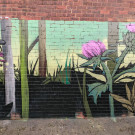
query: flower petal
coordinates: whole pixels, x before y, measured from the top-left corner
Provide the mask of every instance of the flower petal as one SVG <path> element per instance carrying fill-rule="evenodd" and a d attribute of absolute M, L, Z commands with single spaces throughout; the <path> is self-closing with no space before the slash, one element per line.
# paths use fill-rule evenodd
<path fill-rule="evenodd" d="M 126 25 L 126 28 L 131 32 L 135 33 L 135 24 L 130 24 Z"/>
<path fill-rule="evenodd" d="M 100 48 L 102 54 L 103 53 L 106 51 L 106 47 L 105 46 L 102 42 L 99 41 L 97 42 Z"/>
<path fill-rule="evenodd" d="M 89 41 L 89 42 L 82 45 L 82 54 L 86 57 L 90 59 L 95 56 L 102 55 L 103 51 L 104 53 L 106 49 L 104 44 L 103 43 L 99 41 L 97 42 L 93 40 Z"/>

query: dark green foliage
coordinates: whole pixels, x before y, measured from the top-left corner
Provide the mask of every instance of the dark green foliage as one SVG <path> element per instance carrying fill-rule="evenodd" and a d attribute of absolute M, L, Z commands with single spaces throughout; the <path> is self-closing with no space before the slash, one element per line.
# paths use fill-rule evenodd
<path fill-rule="evenodd" d="M 27 76 L 29 77 L 34 76 L 35 71 L 38 61 L 38 57 L 34 64 L 33 65 L 33 61 L 31 62 L 30 63 L 30 67 L 28 68 L 28 72 Z M 18 81 L 21 80 L 20 67 L 20 61 L 18 57 L 18 67 L 16 67 L 15 63 L 14 65 L 14 69 L 16 81 L 17 79 Z"/>
<path fill-rule="evenodd" d="M 12 103 L 2 106 L 2 109 L 0 111 L 0 119 L 2 119 L 6 118 L 6 117 L 10 112 L 12 108 L 13 104 L 14 103 Z"/>
<path fill-rule="evenodd" d="M 135 80 L 132 88 L 132 92 L 126 83 L 126 86 L 125 84 L 126 89 L 127 99 L 126 99 L 121 96 L 115 94 L 111 94 L 112 97 L 119 102 L 123 104 L 121 105 L 126 108 L 127 109 L 129 109 L 127 110 L 133 113 L 135 113 Z"/>
<path fill-rule="evenodd" d="M 33 76 L 35 71 L 36 66 L 39 59 L 38 57 L 34 65 L 33 64 L 33 60 L 30 64 L 30 69 L 28 69 L 28 75 Z"/>
<path fill-rule="evenodd" d="M 58 65 L 56 71 L 55 70 L 52 76 L 51 76 L 50 72 L 49 74 L 47 69 L 47 76 L 45 81 L 43 82 L 46 84 L 53 81 L 54 83 L 54 81 L 59 82 L 61 82 L 65 84 L 70 84 L 70 81 L 71 77 L 70 79 L 71 69 L 71 57 L 68 62 L 68 57 L 69 53 L 68 51 L 67 56 L 65 63 L 65 66 L 62 70 L 62 64 L 61 66 L 56 58 L 56 61 Z M 74 63 L 72 59 L 72 63 L 74 67 Z"/>

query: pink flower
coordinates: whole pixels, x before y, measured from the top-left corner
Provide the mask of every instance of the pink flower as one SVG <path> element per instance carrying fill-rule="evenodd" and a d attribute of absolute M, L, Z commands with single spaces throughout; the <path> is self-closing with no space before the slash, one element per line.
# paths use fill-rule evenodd
<path fill-rule="evenodd" d="M 4 56 L 2 52 L 0 52 L 0 57 L 2 57 L 3 58 Z M 0 59 L 0 62 L 5 62 L 5 60 L 3 59 Z M 0 66 L 2 66 L 1 63 Z"/>
<path fill-rule="evenodd" d="M 101 55 L 106 51 L 106 47 L 105 46 L 102 42 L 98 41 L 91 40 L 90 42 L 89 40 L 89 42 L 82 45 L 82 54 L 86 57 L 90 59 L 93 57 L 100 55 Z"/>
<path fill-rule="evenodd" d="M 5 62 L 5 60 L 0 60 L 0 62 Z"/>
<path fill-rule="evenodd" d="M 130 24 L 126 25 L 126 28 L 131 32 L 135 33 L 135 24 Z"/>
<path fill-rule="evenodd" d="M 0 57 L 3 57 L 3 53 L 1 51 L 0 53 Z"/>

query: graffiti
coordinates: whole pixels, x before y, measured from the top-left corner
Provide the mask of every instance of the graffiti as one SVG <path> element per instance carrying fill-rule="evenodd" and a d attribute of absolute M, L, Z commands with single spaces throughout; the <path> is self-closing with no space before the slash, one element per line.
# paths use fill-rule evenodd
<path fill-rule="evenodd" d="M 131 93 L 130 87 L 124 84 L 131 86 L 135 78 L 135 61 L 130 59 L 135 54 L 134 41 L 135 43 L 134 24 L 113 23 L 103 22 L 95 22 L 77 21 L 73 22 L 36 20 L 20 20 L 7 18 L 1 18 L 1 38 L 0 42 L 1 48 L 0 57 L 0 89 L 1 87 L 0 96 L 0 109 L 4 112 L 1 116 L 6 117 L 9 113 L 12 119 L 18 119 L 21 117 L 26 119 L 31 118 L 71 117 L 80 118 L 100 116 L 110 116 L 114 118 L 121 115 L 125 112 L 128 113 L 128 111 L 134 112 L 134 101 L 129 99 L 134 98 L 133 89 Z M 111 38 L 111 34 L 116 36 L 117 38 Z M 117 26 L 121 31 L 118 32 Z M 114 32 L 110 30 L 114 28 Z M 5 107 L 7 111 L 3 111 Z M 114 43 L 111 46 L 110 43 Z M 80 49 L 82 44 L 82 50 Z"/>

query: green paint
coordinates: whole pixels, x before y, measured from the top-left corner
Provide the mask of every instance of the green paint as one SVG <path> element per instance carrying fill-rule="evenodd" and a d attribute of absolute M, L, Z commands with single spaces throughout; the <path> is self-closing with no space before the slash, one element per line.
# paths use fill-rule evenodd
<path fill-rule="evenodd" d="M 78 83 L 79 88 L 80 92 L 83 97 L 83 103 L 87 117 L 92 117 L 92 115 L 89 105 L 87 98 L 86 85 L 86 69 L 87 71 L 86 67 L 84 70 L 83 81 L 83 89 L 82 89 L 77 75 L 76 70 L 75 72 Z"/>
<path fill-rule="evenodd" d="M 27 53 L 27 45 L 26 41 L 27 43 L 26 39 L 27 41 L 26 37 L 27 38 L 25 34 L 25 28 L 27 29 L 25 20 L 20 20 L 19 30 L 20 42 L 20 62 L 21 78 L 21 88 L 22 104 L 22 117 L 27 119 L 29 116 L 29 89 L 28 85 L 27 72 L 27 58 L 28 60 Z"/>
<path fill-rule="evenodd" d="M 121 76 L 127 73 L 135 73 L 135 65 L 133 68 L 120 72 L 122 73 L 116 74 L 113 78 L 113 82 L 114 82 Z M 128 76 L 127 77 L 128 79 Z M 130 78 L 130 77 L 129 76 L 129 78 Z"/>
<path fill-rule="evenodd" d="M 66 60 L 65 64 L 65 68 L 66 80 L 66 84 L 70 84 L 69 79 L 68 72 L 68 68 L 71 69 L 67 66 L 68 60 L 68 56 L 69 52 L 68 51 Z M 69 66 L 70 66 L 70 65 L 69 64 Z"/>
<path fill-rule="evenodd" d="M 92 84 L 88 84 L 89 90 L 88 89 L 89 93 L 90 91 L 89 96 L 93 96 L 94 98 L 94 103 L 97 104 L 97 100 L 98 96 L 101 97 L 102 92 L 106 92 L 108 89 L 108 84 L 107 83 L 103 84 L 105 83 L 94 83 Z"/>
<path fill-rule="evenodd" d="M 70 48 L 70 53 L 81 53 L 81 45 L 86 42 L 92 40 L 97 40 L 99 39 L 101 41 L 107 40 L 108 30 L 108 23 L 106 22 L 100 22 L 82 21 L 48 21 L 47 19 L 46 24 L 46 42 L 48 65 L 50 67 L 57 67 L 57 62 L 55 65 L 55 59 L 52 58 L 55 57 L 56 57 L 61 65 L 64 67 L 65 66 L 65 62 L 60 58 L 62 57 L 66 57 L 68 51 Z M 47 70 L 50 70 L 48 71 L 53 73 L 53 72 L 52 68 Z M 98 33 L 97 31 L 98 29 Z M 55 54 L 54 52 L 55 50 Z"/>
<path fill-rule="evenodd" d="M 129 48 L 125 48 L 125 49 L 119 58 L 119 59 L 112 73 L 112 77 L 114 77 L 115 74 L 118 69 L 123 61 L 129 50 Z"/>
<path fill-rule="evenodd" d="M 75 70 L 75 72 L 76 76 L 79 88 L 81 95 L 83 95 L 81 86 L 79 81 L 78 76 L 76 72 Z"/>
<path fill-rule="evenodd" d="M 85 110 L 87 117 L 92 117 L 91 111 L 89 105 L 87 98 L 86 85 L 86 72 L 87 68 L 84 69 L 83 82 L 83 92 L 82 90 L 83 98 L 83 102 Z"/>
<path fill-rule="evenodd" d="M 112 86 L 112 82 L 113 84 L 112 80 L 112 76 L 108 68 L 105 63 L 101 61 L 101 64 L 103 68 L 104 73 L 105 71 L 107 81 L 106 84 L 108 84 L 109 88 L 109 90 L 112 94 L 113 93 Z M 115 118 L 114 111 L 114 104 L 113 97 L 109 95 L 109 100 L 110 108 L 110 112 L 112 119 L 114 119 L 115 120 L 114 116 Z"/>

